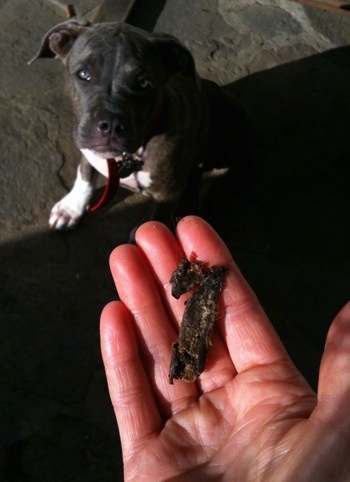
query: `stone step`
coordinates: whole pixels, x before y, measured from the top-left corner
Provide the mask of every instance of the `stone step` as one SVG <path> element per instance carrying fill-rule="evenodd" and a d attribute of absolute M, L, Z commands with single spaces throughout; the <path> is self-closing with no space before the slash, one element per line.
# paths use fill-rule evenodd
<path fill-rule="evenodd" d="M 72 3 L 68 3 L 64 0 L 48 0 L 48 2 L 59 8 L 62 12 L 62 17 L 67 17 L 67 9 L 74 9 L 77 16 L 84 17 L 93 22 L 106 21 L 125 21 L 133 8 L 135 0 L 103 0 L 99 1 L 93 0 L 76 0 Z"/>

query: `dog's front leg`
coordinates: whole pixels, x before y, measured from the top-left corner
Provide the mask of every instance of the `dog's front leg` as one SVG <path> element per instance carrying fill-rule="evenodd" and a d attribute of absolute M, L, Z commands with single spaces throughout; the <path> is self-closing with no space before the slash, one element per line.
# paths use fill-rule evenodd
<path fill-rule="evenodd" d="M 94 190 L 95 172 L 94 168 L 88 163 L 86 159 L 82 156 L 80 164 L 77 170 L 77 175 L 72 190 L 58 202 L 52 208 L 49 220 L 50 227 L 57 230 L 69 229 L 74 227 L 78 222 L 84 213 L 88 206 Z"/>

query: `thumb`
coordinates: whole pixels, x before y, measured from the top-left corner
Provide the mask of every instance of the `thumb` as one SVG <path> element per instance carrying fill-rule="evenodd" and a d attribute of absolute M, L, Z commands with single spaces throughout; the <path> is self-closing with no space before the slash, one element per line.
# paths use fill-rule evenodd
<path fill-rule="evenodd" d="M 318 393 L 318 404 L 317 409 L 319 416 L 324 417 L 333 425 L 339 425 L 342 430 L 347 430 L 347 435 L 350 436 L 349 410 L 350 390 L 350 302 L 348 302 L 336 316 L 328 332 L 324 353 L 321 362 Z"/>

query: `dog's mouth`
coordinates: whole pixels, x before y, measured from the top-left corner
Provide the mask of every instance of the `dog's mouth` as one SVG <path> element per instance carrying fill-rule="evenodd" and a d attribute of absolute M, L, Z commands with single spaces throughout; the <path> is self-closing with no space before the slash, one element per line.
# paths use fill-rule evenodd
<path fill-rule="evenodd" d="M 117 161 L 123 160 L 127 158 L 142 159 L 143 148 L 141 147 L 134 152 L 131 152 L 119 149 L 114 149 L 108 148 L 104 147 L 94 147 L 91 151 L 98 157 L 105 159 L 114 159 Z"/>
<path fill-rule="evenodd" d="M 100 136 L 93 133 L 78 126 L 74 134 L 75 141 L 79 149 L 88 149 L 93 152 L 98 157 L 105 159 L 116 158 L 120 158 L 124 152 L 131 154 L 136 153 L 142 143 L 142 139 L 139 139 L 138 136 L 129 136 L 128 138 L 116 137 L 111 135 L 107 136 Z"/>
<path fill-rule="evenodd" d="M 127 152 L 120 149 L 114 149 L 103 147 L 94 147 L 89 149 L 97 156 L 103 159 L 113 159 L 111 158 L 117 159 L 121 158 L 124 152 Z"/>

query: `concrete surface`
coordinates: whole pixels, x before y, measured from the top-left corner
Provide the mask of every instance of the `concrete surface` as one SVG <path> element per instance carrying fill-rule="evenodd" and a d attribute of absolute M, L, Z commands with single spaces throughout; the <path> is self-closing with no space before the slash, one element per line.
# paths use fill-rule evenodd
<path fill-rule="evenodd" d="M 125 241 L 131 228 L 141 220 L 148 206 L 146 197 L 121 191 L 112 206 L 85 218 L 75 231 L 64 233 L 49 232 L 47 221 L 50 208 L 73 182 L 78 157 L 71 136 L 72 117 L 69 104 L 64 100 L 61 65 L 54 61 L 38 61 L 29 68 L 26 63 L 35 54 L 42 34 L 64 18 L 61 2 L 52 0 L 0 0 L 0 54 L 2 61 L 0 77 L 0 158 L 0 289 L 0 480 L 7 482 L 78 482 L 104 482 L 122 480 L 122 465 L 117 428 L 107 391 L 99 344 L 99 313 L 106 302 L 116 297 L 108 267 L 108 256 L 113 247 Z M 350 149 L 349 145 L 350 109 L 349 89 L 350 81 L 350 18 L 312 8 L 287 0 L 195 0 L 138 0 L 127 21 L 144 28 L 165 31 L 178 37 L 193 51 L 200 74 L 227 86 L 248 105 L 261 138 L 254 148 L 255 156 L 242 170 L 226 178 L 205 204 L 204 213 L 226 240 L 238 264 L 253 287 L 298 366 L 313 386 L 317 386 L 317 371 L 327 329 L 335 314 L 350 296 L 349 223 Z M 130 1 L 76 1 L 77 12 L 102 20 L 127 18 Z"/>

